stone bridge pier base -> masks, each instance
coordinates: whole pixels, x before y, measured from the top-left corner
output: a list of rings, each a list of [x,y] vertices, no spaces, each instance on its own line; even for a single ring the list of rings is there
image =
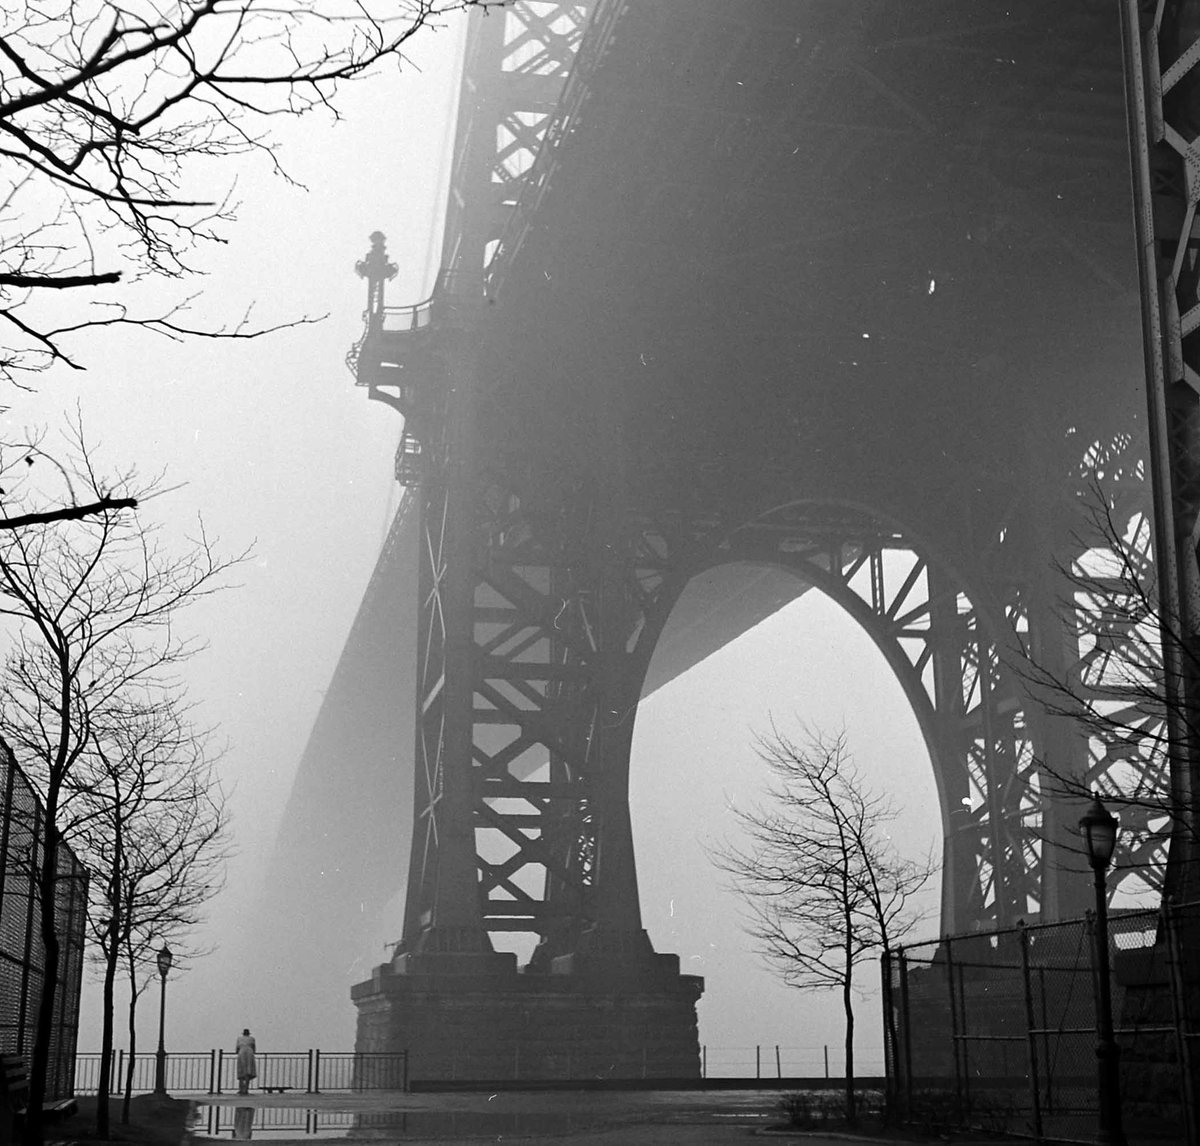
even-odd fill
[[[409,1052],[409,1079],[474,1080],[694,1079],[701,1076],[696,1004],[703,990],[703,978],[680,974],[678,956],[657,954],[632,966],[605,960],[575,960],[550,972],[518,971],[515,956],[501,954],[439,955],[404,955],[375,969],[371,979],[352,987],[352,998],[358,1010],[357,1052]]]

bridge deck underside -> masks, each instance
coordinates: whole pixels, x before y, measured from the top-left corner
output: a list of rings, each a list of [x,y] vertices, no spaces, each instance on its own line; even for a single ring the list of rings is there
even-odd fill
[[[1143,411],[1136,272],[1132,249],[1117,12],[1096,3],[845,2],[729,4],[666,0],[628,5],[607,53],[586,81],[589,93],[492,308],[482,373],[504,408],[546,452],[593,453],[596,466],[618,468],[639,497],[679,503],[706,474],[730,497],[754,500],[780,485],[762,480],[764,469],[783,467],[790,488],[889,509],[963,561],[1008,527],[1007,550],[1018,564],[1041,559],[1012,510],[1013,497],[1053,497],[1091,441],[1136,430]],[[588,412],[602,406],[621,410],[620,451],[594,434]]]

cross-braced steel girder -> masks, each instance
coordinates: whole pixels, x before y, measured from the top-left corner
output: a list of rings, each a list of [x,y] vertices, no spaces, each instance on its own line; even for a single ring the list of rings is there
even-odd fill
[[[1110,893],[1128,902],[1158,901],[1168,880],[1172,812],[1171,767],[1151,498],[1142,445],[1125,433],[1112,441],[1092,443],[1081,460],[1073,501],[1075,521],[1066,528],[1075,543],[1059,568],[1059,609],[1068,651],[1050,695],[1046,704],[1069,715],[1083,750],[1084,769],[1074,779],[1079,792],[1098,791],[1120,814],[1121,830],[1109,882]]]
[[[473,14],[468,35],[441,265],[450,277],[449,290],[471,297],[481,293],[488,267],[522,190],[528,185],[532,167],[578,51],[592,5],[591,0],[516,0],[502,10]]]
[[[422,584],[416,823],[405,930],[407,949],[486,950],[488,931],[527,931],[540,937],[535,964],[593,949],[642,947],[626,790],[632,723],[646,666],[673,601],[694,572],[721,561],[769,561],[831,594],[862,622],[891,662],[922,723],[941,791],[946,842],[944,928],[975,927],[1061,911],[1080,900],[1047,860],[1047,840],[1059,847],[1071,812],[1045,759],[1077,781],[1116,785],[1132,773],[1144,792],[1166,785],[1151,714],[1124,700],[1106,674],[1119,649],[1129,661],[1138,633],[1116,632],[1110,611],[1085,609],[1065,627],[1035,590],[1001,579],[964,581],[951,565],[878,515],[795,500],[768,515],[641,503],[625,483],[564,462],[552,443],[522,438],[523,419],[480,378],[474,345],[485,291],[494,291],[551,178],[556,147],[588,111],[588,69],[603,53],[626,6],[619,0],[591,4],[517,3],[503,15],[476,19],[468,50],[441,279],[434,298],[418,307],[388,310],[376,291],[356,365],[359,380],[406,417],[396,475],[421,490]],[[1126,13],[1139,203],[1152,364],[1163,382],[1153,399],[1169,449],[1159,485],[1174,492],[1173,542],[1163,601],[1181,600],[1188,634],[1188,585],[1200,586],[1195,570],[1197,358],[1196,127],[1196,3],[1122,0]],[[1028,707],[1003,649],[1012,631],[1028,641],[1069,680],[1141,729],[1125,742],[1060,734]],[[1162,818],[1147,812],[1125,837],[1126,861],[1144,866],[1153,887],[1162,868]],[[1176,763],[1169,800],[1190,809],[1191,768]],[[1148,572],[1145,529],[1133,534],[1140,575]]]
[[[484,932],[522,931],[539,937],[533,964],[549,971],[558,957],[643,949],[627,792],[633,724],[647,666],[671,609],[691,577],[717,564],[770,563],[795,572],[798,590],[814,585],[844,605],[870,633],[901,681],[925,733],[942,798],[945,833],[945,926],[961,928],[1037,916],[1043,903],[1042,792],[1038,760],[1016,677],[1002,660],[1003,628],[1017,617],[989,615],[953,571],[893,525],[856,507],[794,502],[740,521],[724,512],[694,516],[677,509],[642,509],[583,467],[534,461],[536,442],[507,440],[505,449],[477,444],[469,467],[430,474],[423,487],[425,536],[417,822],[405,936],[406,950],[480,949]]]

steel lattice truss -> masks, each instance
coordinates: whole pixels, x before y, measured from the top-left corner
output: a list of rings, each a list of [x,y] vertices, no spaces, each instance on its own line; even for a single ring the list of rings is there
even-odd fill
[[[495,289],[553,173],[555,146],[588,111],[587,63],[601,56],[624,7],[618,0],[568,4],[529,1],[475,23],[468,52],[439,293],[427,305],[398,312],[380,306],[356,362],[359,378],[401,411],[407,426],[398,475],[419,489],[422,523],[416,818],[405,928],[408,950],[485,950],[487,931],[530,931],[541,937],[535,963],[596,949],[629,950],[642,943],[626,783],[633,723],[646,667],[671,608],[691,576],[718,563],[769,561],[840,601],[867,629],[892,665],[921,722],[940,786],[946,842],[943,928],[1009,924],[1041,912],[1056,898],[1043,847],[1056,798],[1043,768],[1044,739],[1006,652],[1011,632],[1035,645],[1053,637],[1031,587],[966,581],[915,538],[867,511],[804,501],[798,489],[770,512],[647,506],[579,471],[534,456],[511,412],[487,401],[473,372],[470,305]],[[1174,210],[1144,212],[1158,244],[1151,291],[1158,303],[1173,470],[1170,476],[1190,535],[1200,502],[1196,429],[1199,310],[1195,229],[1200,163],[1193,117],[1199,48],[1194,4],[1123,0],[1149,76],[1138,80],[1147,146],[1140,156],[1151,199],[1172,201]],[[1119,626],[1104,599],[1077,599],[1065,669],[1068,681],[1134,734],[1088,736],[1064,766],[1084,782],[1158,798],[1167,785],[1161,715],[1138,692],[1154,667],[1138,660],[1141,620]],[[1163,870],[1163,823],[1148,797],[1126,842],[1125,865],[1151,874]],[[442,328],[438,357],[421,363],[436,380],[419,394],[398,381],[418,331]],[[1128,497],[1118,513],[1139,585],[1150,575],[1149,534]],[[1118,664],[1143,675],[1117,677]]]
[[[614,510],[581,475],[562,474],[552,485],[568,492],[530,509],[493,466],[473,482],[471,547],[474,553],[472,584],[451,587],[445,494],[430,492],[425,508],[429,592],[424,602],[421,800],[409,902],[420,907],[411,935],[437,921],[445,872],[439,869],[448,806],[459,816],[469,806],[479,912],[486,930],[537,932],[544,961],[579,950],[595,929],[628,944],[639,931],[626,787],[633,722],[647,664],[672,606],[691,577],[716,564],[766,561],[795,571],[798,588],[815,585],[847,607],[880,646],[913,704],[931,750],[946,809],[946,917],[959,923],[1021,919],[1041,910],[1040,781],[1015,679],[1002,662],[1001,643],[958,579],[888,524],[849,508],[797,503],[735,526]],[[469,638],[471,767],[456,778],[464,787],[448,800],[447,648],[451,626],[447,590],[469,593]]]
[[[448,275],[443,288],[466,298],[478,295],[518,199],[530,181],[532,168],[578,52],[592,4],[551,0],[517,0],[499,12],[473,19],[468,39],[454,165],[452,171],[442,265]]]
[[[1157,582],[1145,465],[1127,434],[1110,443],[1094,443],[1082,460],[1077,500],[1081,508],[1076,551],[1064,570],[1064,600],[1071,604],[1067,634],[1072,652],[1057,699],[1077,724],[1087,755],[1080,788],[1098,791],[1119,811],[1122,828],[1109,892],[1128,901],[1149,892],[1154,902],[1161,895],[1166,875],[1171,814],[1171,785]]]
[[[801,582],[819,587],[858,620],[887,658],[915,710],[929,748],[941,795],[946,839],[943,918],[965,927],[978,921],[1026,918],[1042,909],[1040,779],[1019,685],[1003,654],[1011,618],[980,609],[981,593],[968,591],[959,575],[894,526],[859,510],[799,503],[744,525],[717,548],[720,556],[771,562],[794,570]]]

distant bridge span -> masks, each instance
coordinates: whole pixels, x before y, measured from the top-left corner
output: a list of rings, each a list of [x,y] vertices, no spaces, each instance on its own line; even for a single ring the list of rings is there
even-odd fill
[[[916,7],[889,0],[598,0],[593,5],[528,1],[475,20],[469,40],[441,276],[434,298],[416,307],[386,307],[387,257],[380,240],[359,266],[369,285],[368,329],[352,360],[360,385],[404,416],[396,477],[409,489],[305,754],[280,843],[281,864],[319,854],[332,896],[361,900],[360,848],[408,812],[380,795],[416,773],[404,933],[395,957],[357,990],[362,1047],[390,1046],[399,1022],[433,1061],[446,1041],[490,1029],[498,1046],[516,1030],[549,1062],[561,1040],[624,1071],[621,1046],[661,1030],[656,1073],[694,1070],[694,983],[652,950],[641,928],[626,787],[633,710],[646,689],[680,672],[812,585],[841,600],[885,652],[915,708],[937,773],[945,841],[944,930],[1079,914],[1088,889],[1063,852],[1079,810],[1043,766],[1101,785],[1132,764],[1163,790],[1191,799],[1187,761],[1124,755],[1042,715],[1003,656],[1010,633],[1021,632],[1052,671],[1079,672],[1083,652],[1065,630],[1050,563],[1075,559],[1079,492],[1097,474],[1134,513],[1148,456],[1168,552],[1163,588],[1187,610],[1196,554],[1185,543],[1195,524],[1191,415],[1197,379],[1196,314],[1197,4],[934,0]],[[1189,840],[1169,841],[1146,814],[1123,835],[1143,881],[1182,880]],[[365,803],[357,840],[312,847],[331,800]],[[532,933],[538,946],[524,976],[488,940],[498,930]],[[342,760],[339,748],[366,722],[369,760]],[[589,1037],[598,999],[617,1009],[614,1025]],[[1122,81],[1122,43],[1150,74]],[[1131,212],[1126,124],[1134,124],[1135,211]],[[445,1022],[449,972],[461,1027]],[[1156,352],[1143,362],[1140,317]]]

